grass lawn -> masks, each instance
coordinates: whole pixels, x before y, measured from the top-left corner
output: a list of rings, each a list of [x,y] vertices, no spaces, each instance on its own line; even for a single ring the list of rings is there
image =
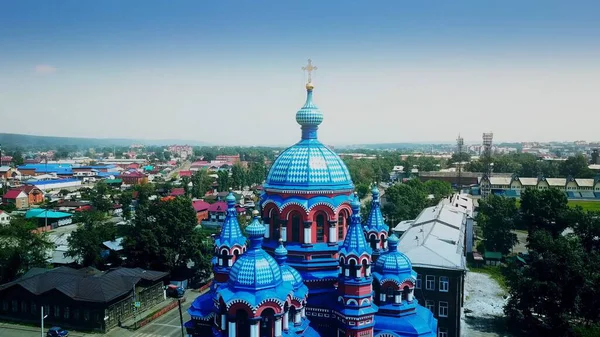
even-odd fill
[[[502,289],[506,291],[508,290],[504,276],[501,271],[500,266],[494,266],[484,265],[480,267],[477,267],[471,264],[470,263],[468,267],[470,272],[481,273],[489,275],[493,279],[497,282]]]
[[[586,200],[568,200],[568,205],[572,207],[579,206],[588,211],[600,211],[600,201]]]
[[[568,205],[571,207],[579,206],[583,208],[584,210],[589,211],[600,211],[600,200],[596,201],[592,200],[568,200]],[[520,208],[520,200],[518,199],[517,198],[516,203],[517,208]]]

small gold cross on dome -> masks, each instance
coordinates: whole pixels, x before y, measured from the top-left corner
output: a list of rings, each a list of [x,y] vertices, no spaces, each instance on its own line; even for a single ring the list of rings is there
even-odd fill
[[[312,60],[308,58],[308,62],[307,66],[303,67],[302,66],[302,70],[306,71],[308,75],[308,83],[311,83],[312,81],[312,72],[318,69],[317,67],[312,65]]]

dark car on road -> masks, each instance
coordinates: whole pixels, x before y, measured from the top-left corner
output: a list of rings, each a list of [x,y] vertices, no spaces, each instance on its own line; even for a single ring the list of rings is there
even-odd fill
[[[46,337],[67,337],[69,334],[70,333],[66,330],[59,327],[53,327],[49,329],[46,335]]]

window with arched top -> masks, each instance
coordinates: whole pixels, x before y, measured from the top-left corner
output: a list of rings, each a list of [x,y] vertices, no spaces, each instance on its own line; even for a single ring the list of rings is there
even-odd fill
[[[316,217],[316,221],[317,225],[316,229],[316,241],[319,242],[324,242],[325,228],[325,215],[323,214],[318,214]]]
[[[391,287],[390,287],[386,289],[386,296],[387,300],[385,301],[392,302],[394,299],[394,292],[395,292],[393,288]]]
[[[377,249],[377,239],[376,235],[372,234],[371,234],[369,238],[370,245],[373,250]]]
[[[294,242],[300,242],[301,223],[301,215],[295,212],[291,217],[291,241]]]
[[[270,234],[271,239],[277,241],[279,238],[279,214],[274,208],[270,213],[270,222],[271,236]]]
[[[343,241],[344,239],[344,227],[345,223],[344,213],[342,212],[341,211],[338,217],[338,241]]]

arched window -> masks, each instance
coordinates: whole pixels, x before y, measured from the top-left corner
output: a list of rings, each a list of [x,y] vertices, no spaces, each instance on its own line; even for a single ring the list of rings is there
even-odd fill
[[[325,217],[323,214],[319,214],[316,218],[317,226],[316,237],[316,241],[319,242],[324,242],[325,221]]]
[[[380,239],[380,247],[382,248],[386,248],[385,245],[385,238],[384,234],[381,234]]]
[[[343,241],[344,239],[344,215],[341,211],[338,217],[338,239],[339,241]]]
[[[404,301],[408,301],[408,297],[409,297],[410,290],[408,286],[405,286],[403,289],[402,296],[402,300]]]
[[[377,240],[376,235],[371,234],[369,238],[371,248],[374,250],[377,249]]]
[[[236,336],[241,337],[249,337],[250,335],[250,327],[248,317],[248,313],[244,310],[239,309],[241,310],[237,310],[235,318],[236,320]]]
[[[270,216],[270,225],[271,233],[270,238],[276,242],[279,238],[279,214],[276,210],[272,210]]]
[[[356,275],[357,271],[357,267],[355,259],[350,259],[350,267],[349,265],[350,276],[358,276]]]
[[[393,288],[392,287],[388,287],[386,291],[386,301],[392,303],[394,300],[394,292],[395,292]]]
[[[273,309],[269,308],[268,308],[263,311],[261,315],[260,330],[260,337],[270,337],[274,336],[275,313]]]
[[[301,217],[298,213],[294,213],[291,218],[291,241],[294,242],[299,243],[300,241],[301,223]]]

